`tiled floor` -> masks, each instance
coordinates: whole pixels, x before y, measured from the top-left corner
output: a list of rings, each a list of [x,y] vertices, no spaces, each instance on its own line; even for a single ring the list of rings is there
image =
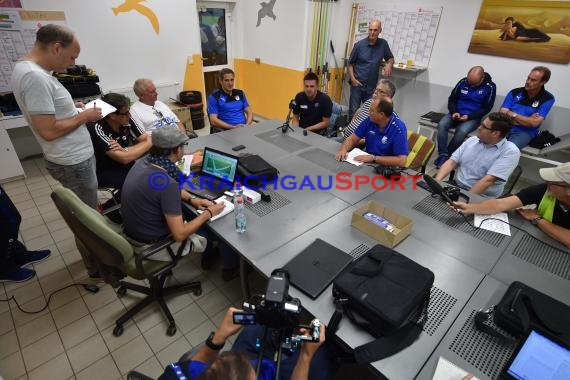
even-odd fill
[[[239,279],[228,283],[222,282],[219,268],[202,273],[197,255],[193,255],[174,270],[174,281],[202,280],[203,293],[199,298],[189,294],[181,294],[167,301],[177,323],[178,331],[172,338],[166,335],[167,324],[158,308],[148,308],[125,325],[124,334],[118,338],[112,335],[114,320],[139,298],[132,291],[120,299],[109,285],[101,284],[100,292],[93,294],[85,291],[81,286],[71,287],[54,295],[47,309],[35,314],[27,314],[18,310],[14,301],[0,303],[0,377],[4,379],[82,379],[124,379],[127,372],[134,369],[156,378],[167,364],[178,359],[183,353],[204,340],[222,318],[228,306],[242,304]],[[3,185],[23,217],[20,231],[21,239],[29,249],[49,248],[53,252],[48,260],[34,265],[37,275],[33,280],[17,284],[0,284],[0,298],[14,297],[24,310],[38,310],[43,308],[50,293],[66,285],[85,281],[86,273],[71,232],[57,211],[50,197],[51,190],[60,185],[45,172],[42,157],[23,161],[27,179],[8,183]]]

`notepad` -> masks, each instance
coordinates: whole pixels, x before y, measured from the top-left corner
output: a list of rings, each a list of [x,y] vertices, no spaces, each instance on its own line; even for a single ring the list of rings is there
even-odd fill
[[[469,373],[468,372],[454,364],[442,357],[440,357],[432,380],[460,380]],[[472,380],[478,380],[478,378],[472,376]]]
[[[78,108],[79,113],[80,112],[84,112],[82,111],[92,108],[101,108],[102,115],[102,119],[111,113],[118,111],[115,107],[100,99],[97,99],[90,102],[85,105],[85,108]]]
[[[345,161],[354,165],[359,166],[363,164],[363,162],[357,161],[354,159],[356,156],[363,155],[368,155],[370,154],[358,148],[355,148],[348,152]]]
[[[211,222],[221,218],[230,213],[234,211],[234,205],[231,201],[227,200],[225,196],[223,196],[213,201],[217,203],[223,202],[224,204],[225,202],[225,206],[221,213],[211,218],[210,221]],[[201,214],[205,211],[203,210],[197,210],[198,213]]]

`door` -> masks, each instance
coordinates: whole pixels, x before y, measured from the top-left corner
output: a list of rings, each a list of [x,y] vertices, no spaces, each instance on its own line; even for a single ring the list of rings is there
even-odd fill
[[[233,62],[232,59],[230,18],[231,14],[230,9],[230,4],[201,2],[197,4],[200,29],[200,36],[201,40],[203,72],[206,96],[219,86],[217,75],[218,71],[224,68],[230,68]]]

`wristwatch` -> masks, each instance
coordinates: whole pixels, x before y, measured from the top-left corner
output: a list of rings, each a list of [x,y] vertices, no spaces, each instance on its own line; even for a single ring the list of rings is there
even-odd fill
[[[513,119],[517,117],[519,115],[517,113],[513,112],[512,113],[511,118]]]
[[[216,332],[212,331],[206,340],[205,343],[206,346],[211,349],[217,351],[221,350],[224,347],[225,343],[226,342],[224,342],[220,344],[215,344],[213,341],[213,340],[215,333]]]
[[[530,221],[531,223],[532,224],[536,226],[537,226],[540,220],[544,218],[541,217],[539,216],[535,218]]]
[[[376,156],[375,155],[371,156],[373,157],[373,159],[372,163],[376,163]]]

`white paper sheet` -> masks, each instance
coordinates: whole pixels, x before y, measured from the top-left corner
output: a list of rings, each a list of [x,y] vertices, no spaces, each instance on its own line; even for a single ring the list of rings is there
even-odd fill
[[[507,213],[496,213],[498,214],[484,215],[474,215],[474,225],[483,229],[511,236],[510,227],[508,223],[509,221]],[[494,219],[487,220],[492,217]]]
[[[193,159],[193,155],[191,154],[187,154],[189,155],[185,155],[182,157],[183,163],[182,167],[180,169],[185,175],[189,175],[191,171],[191,167]]]
[[[210,219],[210,221],[214,221],[234,211],[234,205],[232,201],[227,200],[225,196],[223,196],[215,200],[216,204],[221,202],[225,203],[225,206],[221,213],[217,215]],[[198,210],[196,211],[200,214],[204,212],[203,210]]]
[[[113,106],[100,99],[96,99],[86,104],[84,109],[83,109],[78,108],[79,113],[87,109],[98,107],[96,108],[101,108],[102,112],[102,117],[105,117],[111,113],[117,111],[117,109]]]
[[[432,380],[460,380],[469,373],[468,372],[452,363],[442,357],[440,357]],[[472,380],[478,380],[478,377],[472,377]]]
[[[359,166],[363,164],[363,162],[356,161],[353,159],[357,156],[362,155],[368,155],[368,153],[358,148],[354,148],[349,152],[348,153],[346,158],[345,161],[354,165]]]

